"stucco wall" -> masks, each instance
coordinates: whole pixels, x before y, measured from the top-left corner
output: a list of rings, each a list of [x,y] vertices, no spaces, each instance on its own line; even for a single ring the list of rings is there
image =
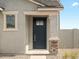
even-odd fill
[[[62,29],[59,31],[60,43],[60,48],[79,48],[79,30],[77,29]]]
[[[0,53],[25,53],[26,51],[26,47],[28,44],[29,43],[30,45],[30,42],[26,42],[30,39],[27,38],[29,37],[28,33],[31,33],[27,31],[29,30],[28,27],[28,20],[29,18],[24,15],[24,11],[32,11],[37,10],[37,5],[32,3],[27,0],[0,0],[0,1],[3,5],[5,8],[4,12],[5,11],[18,11],[17,17],[18,15],[17,19],[18,17],[17,22],[18,30],[16,31],[3,31],[3,26],[4,28],[3,24],[4,24],[3,14],[4,13],[0,12]],[[53,25],[51,22],[51,26],[53,30],[52,31],[56,36],[57,34],[57,32],[59,27],[58,23],[59,23],[58,19],[59,21],[59,16],[57,15],[58,11],[52,11],[53,13],[57,12],[56,13],[53,17],[53,14],[51,17],[51,21],[53,21]],[[48,35],[50,36],[52,34]],[[47,38],[49,39],[50,37]]]
[[[37,6],[34,4],[26,0],[5,0],[1,1],[6,4],[4,5],[5,7],[5,11],[18,11],[18,30],[16,31],[3,31],[3,29],[4,25],[3,27],[4,21],[2,12],[0,12],[0,53],[25,53],[25,48],[27,44],[27,37],[28,39],[27,34],[26,21],[28,19],[25,19],[25,15],[22,13],[25,11],[32,10],[36,10]]]

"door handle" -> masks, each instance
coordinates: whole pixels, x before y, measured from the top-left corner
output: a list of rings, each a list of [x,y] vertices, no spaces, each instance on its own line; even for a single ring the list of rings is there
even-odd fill
[[[36,41],[36,35],[34,33],[34,41]]]

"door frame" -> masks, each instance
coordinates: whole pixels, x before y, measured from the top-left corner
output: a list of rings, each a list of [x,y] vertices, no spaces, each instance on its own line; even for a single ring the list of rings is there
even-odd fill
[[[42,12],[41,11],[29,11],[27,12],[27,11],[24,11],[24,14],[26,18],[26,16],[31,16],[31,21],[33,16],[47,16],[49,18],[47,19],[47,49],[46,50],[41,50],[39,49],[39,50],[33,50],[33,49],[29,49],[29,47],[30,45],[28,44],[26,46],[25,54],[50,54],[50,52],[49,52],[49,38],[50,38],[50,18],[49,17],[51,14],[52,16],[56,16],[59,15],[59,12],[55,12],[55,11],[54,12],[50,12],[50,11],[42,11]],[[27,33],[26,33],[28,35],[29,32],[28,32],[28,29],[27,29]],[[29,41],[29,38],[27,37],[27,41]],[[26,20],[26,19],[25,19]],[[28,24],[28,23],[27,24]],[[32,30],[32,29],[31,30]],[[28,43],[28,42],[27,42]],[[31,44],[32,44],[32,43]]]
[[[26,19],[31,21],[29,22],[31,23],[26,22],[27,24],[31,29],[30,28],[30,33],[31,37],[29,38],[29,37],[28,38],[27,40],[28,40],[29,43],[29,39],[30,39],[30,45],[28,42],[28,44],[27,46],[26,44],[26,54],[49,54],[50,53],[49,50],[49,35],[50,37],[49,32],[50,34],[49,30],[48,26],[49,28],[49,22],[50,22],[48,18],[48,16],[44,15],[46,16],[34,15],[35,16],[31,15],[30,18],[31,19]],[[32,33],[33,28],[32,23],[33,25],[33,17],[47,17],[47,37],[45,38],[47,38],[46,42],[47,40],[47,46],[46,44],[47,49],[33,49],[33,31]],[[29,29],[28,27],[27,33],[28,35],[29,36]],[[26,14],[25,17],[27,16]],[[29,25],[30,24],[30,27]]]

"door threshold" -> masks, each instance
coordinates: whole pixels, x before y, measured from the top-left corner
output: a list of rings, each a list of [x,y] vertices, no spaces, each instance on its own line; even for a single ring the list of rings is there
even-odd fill
[[[30,49],[33,50],[49,50],[47,49]]]

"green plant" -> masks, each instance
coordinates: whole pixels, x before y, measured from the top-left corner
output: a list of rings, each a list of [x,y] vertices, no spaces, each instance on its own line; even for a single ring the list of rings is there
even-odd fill
[[[64,59],[66,59],[70,57],[72,59],[77,59],[78,55],[78,52],[76,52],[70,51],[72,52],[68,51],[70,52],[65,52],[63,58]]]
[[[76,52],[72,52],[71,57],[71,59],[77,59],[78,53]]]
[[[67,59],[69,56],[70,55],[66,52],[65,51],[63,58],[63,59]]]

